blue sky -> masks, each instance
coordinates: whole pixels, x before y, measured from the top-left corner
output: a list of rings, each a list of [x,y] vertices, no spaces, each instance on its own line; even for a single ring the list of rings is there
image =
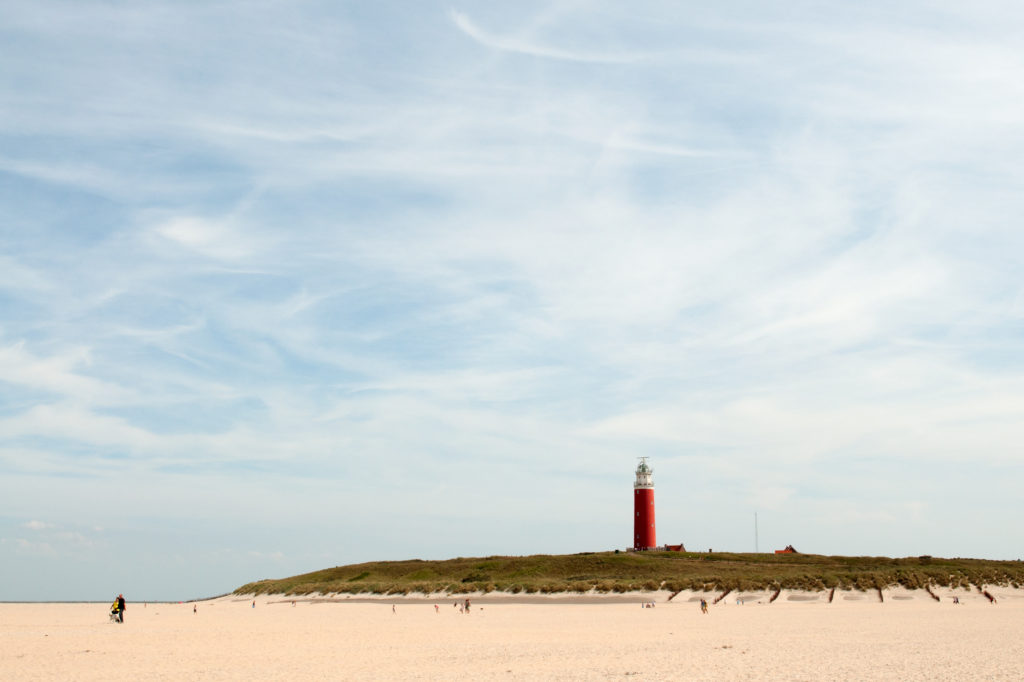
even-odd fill
[[[632,471],[639,455],[654,465],[659,541],[750,552],[756,510],[762,550],[787,545],[818,553],[1021,558],[1024,466],[1024,290],[1022,286],[1024,115],[1024,13],[1012,3],[765,3],[557,2],[551,3],[13,2],[0,23],[0,557],[5,568],[0,599],[182,599],[223,593],[245,582],[368,560],[601,550],[630,545]]]

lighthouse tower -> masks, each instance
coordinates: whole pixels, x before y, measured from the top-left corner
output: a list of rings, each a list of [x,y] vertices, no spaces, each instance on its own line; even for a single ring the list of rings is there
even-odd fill
[[[636,470],[636,479],[634,485],[634,550],[643,550],[656,547],[654,495],[653,470],[646,464],[647,457],[640,457],[640,463]]]

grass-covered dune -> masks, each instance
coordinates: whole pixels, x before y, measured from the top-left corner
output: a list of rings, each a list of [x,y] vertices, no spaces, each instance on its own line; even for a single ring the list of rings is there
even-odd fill
[[[415,560],[364,563],[332,568],[287,578],[261,580],[238,587],[235,594],[276,594],[353,593],[398,594],[447,592],[451,594],[500,591],[513,593],[598,592],[622,592],[634,590],[728,590],[785,589],[818,590],[837,588],[869,590],[899,585],[914,589],[935,586],[963,587],[989,585],[1024,586],[1024,562],[935,558],[927,556],[907,558],[829,556],[805,554],[767,554],[659,552],[602,552],[566,555],[498,556],[431,561]]]

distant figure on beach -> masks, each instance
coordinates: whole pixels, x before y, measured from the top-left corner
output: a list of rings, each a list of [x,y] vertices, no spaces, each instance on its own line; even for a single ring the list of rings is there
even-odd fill
[[[434,606],[435,610],[435,613],[439,613],[439,607],[436,603]]]
[[[254,599],[252,603],[252,608],[255,608],[256,604],[256,602]]]
[[[465,609],[464,613],[468,614],[470,611],[470,599],[466,597],[464,607]]]
[[[953,604],[959,605],[957,604],[961,603],[959,602],[959,598],[958,596],[954,596],[953,599]]]
[[[197,613],[197,605],[194,604],[193,609],[194,614]]]
[[[117,602],[119,613],[119,622],[124,623],[124,614],[126,607],[125,599],[122,594],[118,594]]]
[[[700,601],[700,608],[702,613],[707,614],[708,612],[707,602],[703,597]]]
[[[392,612],[395,613],[396,613],[396,605],[393,604],[392,607]]]

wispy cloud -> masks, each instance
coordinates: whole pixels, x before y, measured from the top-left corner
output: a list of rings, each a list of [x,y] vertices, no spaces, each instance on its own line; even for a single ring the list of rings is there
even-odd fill
[[[205,256],[226,260],[240,260],[252,255],[256,247],[246,236],[225,223],[212,221],[191,216],[177,216],[169,219],[153,228],[156,234],[171,243]]]
[[[644,59],[645,55],[641,53],[587,52],[570,50],[536,44],[518,37],[495,35],[479,27],[465,14],[452,9],[448,12],[452,22],[466,35],[478,43],[491,49],[559,60],[590,63],[624,64],[637,62]]]
[[[605,143],[608,148],[678,157],[693,158],[720,157],[724,153],[714,150],[708,150],[677,145],[639,140],[617,134],[613,134]]]
[[[120,386],[115,383],[91,377],[79,370],[91,364],[91,353],[88,347],[71,347],[60,354],[48,357],[38,357],[27,349],[25,341],[8,346],[0,346],[0,380],[35,391],[43,391],[55,394],[60,399],[71,399],[81,404],[102,405],[121,402],[129,399],[136,393],[131,389]]]

